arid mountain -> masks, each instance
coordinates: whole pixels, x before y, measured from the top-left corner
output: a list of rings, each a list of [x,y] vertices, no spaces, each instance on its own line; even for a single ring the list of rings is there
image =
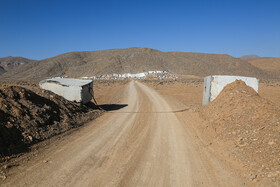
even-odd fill
[[[274,76],[276,76],[280,74],[280,58],[268,57],[261,57],[257,55],[246,55],[239,58],[245,61],[246,61],[252,65],[264,71],[273,75]]]
[[[249,63],[258,68],[268,72],[275,75],[279,75],[280,73],[280,58],[270,58],[266,57],[268,58],[263,58],[255,60],[249,61]]]
[[[83,52],[73,52],[67,53],[39,61],[33,61],[21,67],[18,67],[2,75],[5,78],[19,78],[24,79],[35,78],[42,79],[47,77],[60,76],[80,77],[114,73],[133,73],[142,72],[150,70],[168,70],[174,73],[186,75],[206,76],[212,74],[240,75],[249,76],[255,76],[261,78],[271,78],[272,76],[264,71],[259,69],[247,62],[240,59],[228,55],[220,54],[190,53],[188,52],[162,52],[157,50],[146,48],[129,48],[127,49],[114,49],[101,51]]]
[[[34,60],[26,59],[28,58],[19,57],[15,57],[7,56],[9,57],[0,58],[0,74],[5,72],[8,71],[9,71],[15,68],[26,64],[30,62],[34,62]]]
[[[245,56],[241,56],[240,59],[247,61],[254,60],[262,58],[263,57],[261,57],[257,55],[243,55]]]

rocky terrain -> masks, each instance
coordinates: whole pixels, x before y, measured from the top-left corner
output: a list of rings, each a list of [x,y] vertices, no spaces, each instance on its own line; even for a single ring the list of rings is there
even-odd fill
[[[152,70],[167,70],[173,73],[184,75],[206,76],[212,74],[242,75],[247,76],[252,76],[262,78],[275,78],[279,75],[272,75],[264,70],[260,69],[245,61],[238,58],[235,58],[229,55],[219,54],[193,53],[185,52],[162,52],[157,50],[146,48],[129,48],[127,49],[113,49],[101,51],[72,52],[63,54],[50,58],[38,61],[34,61],[20,67],[12,69],[12,70],[2,75],[2,78],[16,78],[27,79],[38,78],[42,79],[48,77],[60,76],[79,77],[88,77],[115,73],[119,74],[128,73],[135,73],[144,72]]]
[[[257,55],[246,55],[239,58],[249,63],[257,68],[262,70],[266,72],[271,74],[272,75],[277,77],[279,76],[280,66],[280,58],[272,57],[261,57]]]
[[[258,68],[270,73],[270,74],[275,75],[279,75],[280,69],[280,58],[260,58],[262,59],[250,60],[249,63]]]
[[[231,156],[252,173],[248,176],[250,180],[259,180],[256,178],[269,178],[274,181],[280,181],[280,162],[279,158],[280,152],[280,141],[279,137],[280,127],[280,107],[261,97],[250,87],[246,86],[245,82],[239,81],[235,81],[234,83],[227,85],[215,100],[207,105],[200,108],[197,111],[206,122],[202,131],[204,131],[204,137],[208,137],[208,142],[225,142],[224,149],[229,152]]]
[[[0,75],[15,68],[22,66],[30,62],[34,62],[34,60],[26,59],[28,58],[18,57],[14,57],[8,56],[10,57],[0,58]]]
[[[101,114],[101,112],[89,104],[90,105],[81,105],[68,101],[61,97],[51,92],[42,90],[36,87],[30,87],[28,88],[20,86],[3,85],[0,89],[0,157],[7,156],[12,154],[21,152],[29,148],[28,146],[56,135],[78,126],[90,120],[94,119]]]

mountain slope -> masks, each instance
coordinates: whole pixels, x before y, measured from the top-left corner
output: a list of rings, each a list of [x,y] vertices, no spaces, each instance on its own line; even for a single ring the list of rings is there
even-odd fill
[[[15,57],[7,56],[9,57],[0,58],[0,74],[5,72],[8,71],[9,71],[15,68],[26,64],[32,62],[34,62],[34,60],[26,59],[28,58],[19,57]]]
[[[113,73],[133,73],[151,70],[168,70],[175,73],[187,75],[206,76],[212,74],[242,75],[247,76],[270,77],[270,75],[245,61],[228,55],[214,54],[179,52],[162,52],[157,50],[146,48],[129,48],[127,49],[114,49],[101,51],[83,52],[73,52],[67,53],[39,61],[34,61],[29,63],[24,66],[16,68],[13,70],[2,75],[2,77],[9,78],[43,78],[57,76],[66,76],[77,77],[97,75]]]
[[[0,66],[0,75],[6,72],[4,68]]]
[[[272,74],[276,74],[274,75],[280,74],[280,58],[262,58],[260,59],[249,61],[249,63],[258,68],[271,73]]]

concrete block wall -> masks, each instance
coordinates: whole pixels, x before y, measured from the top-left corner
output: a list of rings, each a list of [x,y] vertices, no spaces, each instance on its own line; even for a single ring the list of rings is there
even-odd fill
[[[231,83],[237,80],[241,80],[245,82],[247,86],[249,86],[253,88],[257,93],[258,91],[258,82],[259,82],[257,78],[248,77],[236,76],[227,76],[211,75],[213,76],[208,76],[204,78],[204,79],[203,100],[202,105],[205,105],[209,103],[215,99],[226,85]]]
[[[40,88],[51,91],[56,94],[61,96],[70,101],[80,102],[83,103],[87,103],[92,99],[93,85],[93,81],[91,80],[75,79],[65,78],[55,77],[57,78],[48,79],[44,80],[39,83],[40,87]]]

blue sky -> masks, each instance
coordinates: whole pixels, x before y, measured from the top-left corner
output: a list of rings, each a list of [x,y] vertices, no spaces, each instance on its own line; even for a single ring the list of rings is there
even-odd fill
[[[101,0],[97,1],[45,0],[0,0],[0,57],[11,56],[21,56],[33,59],[41,59],[72,51],[90,51],[117,48],[140,47],[147,47],[165,51],[175,51],[227,54],[237,57],[248,54],[256,54],[263,56],[280,57],[280,0],[195,0],[191,1],[167,0],[119,0],[111,1]]]

